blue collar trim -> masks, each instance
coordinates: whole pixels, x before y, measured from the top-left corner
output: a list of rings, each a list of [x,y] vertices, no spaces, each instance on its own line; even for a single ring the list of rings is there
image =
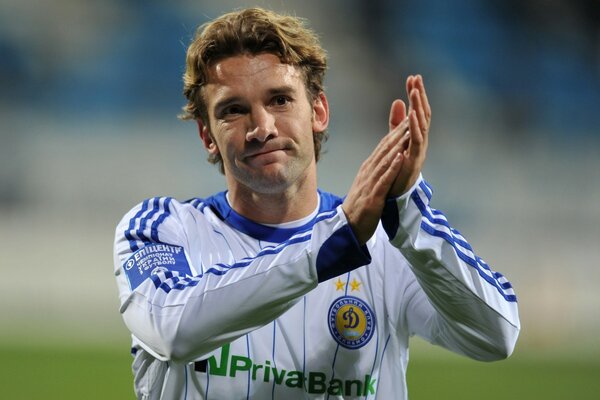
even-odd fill
[[[307,223],[301,226],[293,228],[283,228],[271,227],[260,224],[250,220],[234,211],[229,205],[226,198],[225,190],[203,200],[221,219],[225,221],[235,229],[244,233],[258,240],[276,243],[280,243],[285,241],[295,234],[310,229],[314,224],[318,216],[324,212],[333,210],[342,203],[343,199],[327,192],[323,192],[319,190],[318,193],[321,199],[319,210],[316,217]]]

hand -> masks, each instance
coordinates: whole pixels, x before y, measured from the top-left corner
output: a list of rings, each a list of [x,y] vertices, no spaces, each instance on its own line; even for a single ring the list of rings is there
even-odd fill
[[[396,125],[380,142],[368,158],[363,162],[344,202],[342,207],[355,236],[361,245],[367,242],[373,234],[379,222],[386,199],[402,168],[404,158],[402,153],[407,146],[410,138],[408,134],[409,120],[405,119]]]
[[[397,197],[407,192],[415,183],[418,178],[425,160],[428,143],[428,136],[431,118],[431,108],[428,101],[422,77],[421,75],[407,77],[406,88],[409,99],[409,107],[408,116],[406,116],[406,107],[402,100],[396,100],[392,103],[392,107],[390,113],[389,126],[391,130],[407,118],[409,122],[410,139],[407,147],[402,150],[403,159],[402,168],[392,186],[388,195],[390,197]]]
[[[405,103],[401,100],[394,100],[390,112],[389,125],[390,131],[380,142],[368,158],[363,162],[344,202],[342,208],[357,239],[361,245],[367,242],[373,234],[379,222],[385,202],[388,197],[396,197],[402,195],[414,185],[424,164],[428,142],[428,134],[431,116],[431,111],[421,75],[407,77],[406,87],[409,98],[409,108],[407,116]]]

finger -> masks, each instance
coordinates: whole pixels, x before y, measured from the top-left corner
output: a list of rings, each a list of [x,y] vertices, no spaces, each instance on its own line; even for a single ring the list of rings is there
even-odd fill
[[[414,75],[410,75],[407,77],[406,84],[406,91],[407,95],[410,93],[415,86],[415,81],[416,77]]]
[[[405,118],[383,137],[378,144],[377,148],[383,147],[387,147],[391,146],[402,137],[403,134],[408,130],[409,122],[407,117],[405,115]]]
[[[402,152],[407,146],[410,139],[409,126],[409,120],[407,116],[392,132],[389,133],[383,146],[381,151],[382,151],[388,154],[394,152]]]
[[[398,126],[384,137],[378,144],[365,163],[365,168],[373,170],[377,168],[386,159],[384,158],[393,153],[401,152],[406,148],[406,144],[410,138],[408,134],[409,126],[409,121],[406,117]]]
[[[412,90],[414,87],[414,77],[413,75],[409,75],[407,78],[406,83],[406,91],[407,95],[409,98],[409,113],[413,106],[413,105],[410,99],[410,94]]]
[[[394,152],[398,152],[402,153],[407,149],[410,142],[410,135],[411,137],[410,129],[406,129],[402,135],[398,140],[394,142],[394,147],[389,151]],[[407,123],[409,122],[408,118],[407,120],[406,119]]]
[[[360,171],[364,176],[371,176],[371,179],[379,179],[382,174],[387,170],[391,161],[390,157],[398,153],[402,153],[407,149],[410,138],[410,133],[408,132],[409,120],[405,119],[391,132],[383,138],[370,155],[361,166]]]
[[[405,103],[401,100],[398,99],[393,101],[390,112],[389,121],[389,130],[391,131],[397,127],[406,117],[406,107]]]
[[[399,150],[403,155],[408,148],[410,144],[410,134],[411,136],[410,130],[407,130],[405,134],[402,138],[401,144],[400,142],[399,144],[400,148]]]
[[[418,87],[420,92],[422,105],[424,108],[425,114],[429,122],[431,118],[431,109],[426,92],[423,77],[420,75],[418,75]]]
[[[394,151],[394,147],[398,148],[398,142],[403,143],[403,137],[408,130],[409,121],[406,117],[400,124],[381,139],[367,159],[362,164],[360,169],[366,171],[372,172],[382,161],[389,154]],[[395,151],[401,151],[400,149]]]
[[[409,114],[410,142],[408,149],[408,155],[411,160],[417,160],[423,152],[424,145],[423,138],[419,124],[419,121],[417,117],[416,111],[412,110]]]
[[[390,161],[388,166],[379,176],[373,188],[373,194],[377,197],[386,197],[402,167],[404,160],[404,156],[399,152],[397,153],[393,153],[393,157]]]
[[[421,133],[423,137],[425,148],[427,148],[428,144],[428,140],[431,124],[431,110],[425,89],[423,79],[420,75],[420,91],[419,89],[420,97],[421,107],[423,114],[422,118],[426,124],[422,127]]]
[[[386,179],[389,170],[395,168],[395,161],[398,156],[398,152],[391,152],[386,154],[381,161],[370,168],[362,171],[362,180],[366,195],[374,197],[384,196],[390,188],[385,188],[386,185],[391,185],[393,182],[393,178]]]
[[[429,124],[427,119],[425,113],[423,106],[421,102],[421,96],[419,92],[419,89],[415,88],[410,94],[411,100],[414,105],[414,111],[416,111],[416,115],[418,119],[420,128],[422,133],[427,132]]]

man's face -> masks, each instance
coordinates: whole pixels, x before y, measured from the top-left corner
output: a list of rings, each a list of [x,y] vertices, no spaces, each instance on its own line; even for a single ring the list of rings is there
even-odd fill
[[[315,101],[309,100],[301,72],[295,67],[283,63],[273,54],[264,53],[257,55],[241,55],[227,58],[210,67],[208,84],[202,89],[208,112],[208,124],[201,132],[204,143],[210,153],[221,155],[229,188],[264,193],[279,193],[309,178],[316,179],[316,171],[313,140],[313,131],[321,131],[326,128],[328,115],[327,105],[324,95]]]

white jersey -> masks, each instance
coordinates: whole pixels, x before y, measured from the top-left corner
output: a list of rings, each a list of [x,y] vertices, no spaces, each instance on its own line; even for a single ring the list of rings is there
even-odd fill
[[[116,228],[115,269],[123,318],[132,335],[134,386],[139,399],[407,399],[406,376],[409,337],[415,334],[435,344],[479,360],[493,360],[507,357],[513,350],[520,327],[515,294],[509,282],[477,256],[462,235],[450,226],[442,213],[430,207],[431,189],[421,177],[413,189],[401,197],[387,201],[381,223],[367,245],[358,245],[341,207],[342,199],[321,191],[318,214],[300,227],[287,228],[260,225],[240,216],[229,206],[224,192],[205,199],[193,199],[182,203],[169,198],[148,199],[130,211]]]

